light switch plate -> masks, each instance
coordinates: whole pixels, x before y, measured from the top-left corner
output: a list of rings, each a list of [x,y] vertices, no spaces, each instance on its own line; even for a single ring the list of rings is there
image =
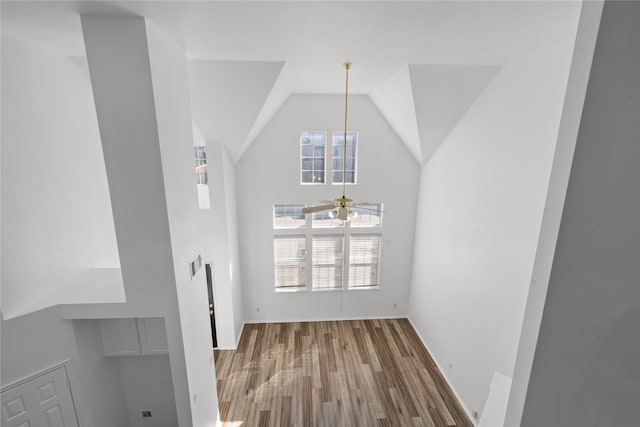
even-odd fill
[[[198,253],[194,259],[190,261],[189,266],[190,273],[190,277],[193,278],[197,273],[198,272],[202,265],[202,258],[200,253]]]

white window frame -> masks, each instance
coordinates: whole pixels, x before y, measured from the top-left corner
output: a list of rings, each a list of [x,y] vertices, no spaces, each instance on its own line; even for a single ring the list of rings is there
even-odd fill
[[[353,172],[354,174],[354,182],[346,182],[346,185],[356,185],[358,181],[358,168],[359,132],[355,131],[347,131],[347,134],[354,134],[355,136],[354,168]],[[331,143],[331,152],[330,173],[331,181],[332,185],[341,185],[343,184],[342,180],[338,181],[334,181],[333,178],[334,173],[333,164],[334,157],[333,154],[333,140],[335,135],[344,137],[344,131],[335,131],[330,135],[332,136]],[[337,158],[341,160],[343,159],[343,153],[342,151],[338,154]],[[340,168],[339,172],[343,172]]]
[[[274,282],[274,292],[324,292],[380,290],[380,283],[369,286],[361,286],[349,287],[349,280],[350,248],[352,235],[380,235],[380,245],[378,257],[378,269],[377,276],[379,280],[382,276],[382,251],[384,230],[382,215],[380,225],[364,227],[352,227],[350,222],[344,223],[336,219],[336,227],[312,227],[313,214],[305,216],[305,226],[300,228],[281,229],[273,228],[273,238],[305,236],[306,246],[306,286],[294,287],[276,287]],[[342,286],[334,288],[314,288],[313,279],[313,236],[344,235],[344,244],[342,264]],[[275,279],[275,252],[273,260],[274,281]],[[373,204],[384,208],[382,202]]]
[[[326,185],[328,176],[327,157],[328,137],[326,131],[304,131],[300,134],[299,147],[299,160],[300,182],[301,185]],[[302,166],[303,158],[302,148],[303,146],[302,142],[305,134],[324,134],[324,159],[323,157],[324,164],[324,182],[303,182],[303,173],[307,170],[303,170]],[[315,157],[312,157],[312,165],[315,160]],[[312,171],[316,171],[313,168]]]

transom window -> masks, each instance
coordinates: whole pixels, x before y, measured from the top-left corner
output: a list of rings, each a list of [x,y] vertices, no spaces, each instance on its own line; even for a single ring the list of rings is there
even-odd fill
[[[304,205],[273,205],[273,227],[276,229],[299,228],[305,226],[305,216],[302,212]]]
[[[382,232],[382,203],[371,203],[353,208],[359,213],[349,222],[345,223],[329,216],[327,211],[317,212],[306,216],[302,214],[303,205],[285,204],[273,206],[275,287],[279,291],[303,290],[310,291],[361,289],[377,288],[380,284],[379,279]]]

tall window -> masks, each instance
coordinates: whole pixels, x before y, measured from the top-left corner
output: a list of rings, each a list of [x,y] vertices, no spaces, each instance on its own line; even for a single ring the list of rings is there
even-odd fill
[[[381,236],[379,234],[363,235],[350,235],[349,264],[349,287],[352,288],[373,286],[379,284],[378,277],[379,267],[380,245]]]
[[[301,161],[301,184],[325,184],[325,167],[326,145],[326,132],[304,132],[301,137],[300,145]]]
[[[333,132],[332,151],[332,182],[335,184],[339,184],[343,182],[343,156],[346,163],[345,172],[346,176],[345,183],[356,184],[356,166],[357,132],[347,132],[346,136],[347,140],[346,144],[346,157],[344,151],[344,132]]]
[[[335,235],[314,235],[312,239],[312,285],[313,289],[337,289],[342,288],[343,276],[342,277],[344,246],[344,237]]]
[[[197,189],[199,208],[202,209],[210,209],[210,204],[207,169],[206,150],[206,146],[202,145],[194,145],[195,161],[195,169],[197,180]]]
[[[380,202],[356,206],[357,214],[348,224],[330,217],[326,211],[316,212],[311,215],[302,215],[303,205],[274,205],[273,210],[274,238],[274,260],[276,283],[276,289],[282,291],[301,291],[368,289],[377,288],[380,284],[379,278],[382,234],[382,218],[383,206]]]
[[[274,241],[275,286],[280,289],[293,288],[306,288],[306,240],[305,236],[275,236]]]

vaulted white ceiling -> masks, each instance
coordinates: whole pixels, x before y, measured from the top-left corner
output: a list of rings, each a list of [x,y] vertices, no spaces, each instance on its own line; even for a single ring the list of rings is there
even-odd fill
[[[478,1],[256,1],[158,1],[2,2],[2,30],[51,52],[68,57],[82,67],[85,52],[79,16],[83,14],[110,14],[143,16],[185,48],[188,60],[193,119],[205,140],[224,143],[234,162],[238,160],[260,131],[291,93],[344,93],[344,60],[354,62],[349,81],[352,93],[368,94],[419,163],[426,162],[469,107],[504,65],[513,58],[539,46],[557,42],[566,32],[566,23],[581,5],[574,1]]]

